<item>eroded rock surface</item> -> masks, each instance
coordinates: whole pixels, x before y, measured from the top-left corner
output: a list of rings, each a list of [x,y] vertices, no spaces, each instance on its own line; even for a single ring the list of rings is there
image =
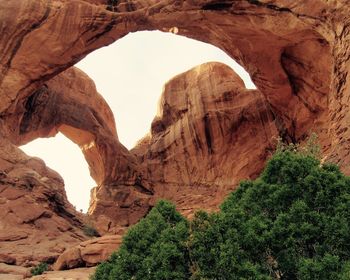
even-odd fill
[[[53,78],[31,94],[28,98],[17,104],[16,114],[6,117],[5,133],[12,142],[18,145],[24,144],[39,137],[53,137],[56,133],[61,132],[80,147],[89,165],[91,175],[95,180],[97,184],[109,183],[119,181],[126,184],[134,172],[133,159],[125,147],[119,143],[113,115],[108,105],[96,89],[95,85],[91,79],[79,69],[72,67]],[[115,165],[115,161],[120,162],[119,166]]]
[[[83,242],[76,246],[67,250],[58,258],[53,267],[54,270],[59,270],[70,269],[83,266],[89,266],[87,267],[95,266],[108,258],[112,253],[118,249],[122,241],[121,235],[106,235],[102,237],[96,238]]]
[[[78,269],[74,269],[67,271],[54,271],[46,272],[42,275],[31,277],[30,280],[89,280],[91,275],[95,272],[95,268],[76,268]]]
[[[9,265],[4,263],[0,263],[0,279],[5,280],[11,280],[22,279],[27,278],[31,276],[30,269],[21,266]]]
[[[0,151],[1,155],[0,166],[1,173],[0,184],[0,263],[12,265],[25,265],[29,266],[40,261],[53,262],[65,249],[86,239],[81,230],[82,221],[66,198],[62,178],[55,172],[47,168],[42,160],[29,157],[8,141],[0,138]]]
[[[23,264],[55,257],[69,244],[75,245],[85,238],[81,233],[82,219],[66,200],[62,179],[39,160],[31,158],[20,152],[17,146],[39,137],[49,137],[60,131],[81,147],[97,185],[93,192],[89,215],[95,220],[101,232],[118,232],[120,228],[134,223],[148,212],[158,197],[173,199],[184,214],[190,215],[193,210],[200,207],[214,209],[228,191],[234,188],[239,179],[256,176],[273,146],[272,139],[278,136],[288,142],[301,142],[313,131],[319,135],[325,158],[339,164],[346,174],[350,174],[349,128],[350,58],[350,9],[345,0],[330,1],[316,0],[311,2],[278,0],[266,1],[230,1],[196,0],[187,1],[121,0],[109,8],[103,0],[24,0],[20,1],[0,1],[0,115],[0,262],[11,264]],[[218,46],[235,59],[249,72],[258,90],[247,91],[234,73],[220,65],[208,64],[194,69],[175,78],[166,85],[159,114],[153,122],[151,133],[130,153],[118,141],[113,117],[107,105],[86,76],[71,66],[92,51],[113,42],[130,32],[155,29],[173,32]],[[34,246],[34,252],[28,253]]]
[[[158,114],[152,124],[152,129],[150,135],[146,136],[132,151],[139,160],[142,172],[141,185],[144,180],[151,186],[154,194],[154,199],[165,198],[175,201],[180,211],[186,214],[191,214],[196,209],[215,209],[227,194],[235,188],[240,180],[256,177],[260,171],[266,159],[273,152],[278,135],[275,118],[271,109],[264,96],[257,90],[247,90],[241,78],[228,66],[218,63],[207,63],[192,69],[172,79],[166,84],[160,101]]]

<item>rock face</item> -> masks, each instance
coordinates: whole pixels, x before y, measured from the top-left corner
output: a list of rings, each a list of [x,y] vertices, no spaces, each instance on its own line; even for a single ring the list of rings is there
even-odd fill
[[[73,208],[67,200],[62,179],[57,173],[47,168],[41,160],[28,157],[13,144],[21,145],[38,137],[45,137],[54,136],[59,130],[73,141],[80,146],[89,164],[91,173],[96,182],[100,184],[117,180],[118,176],[124,176],[123,183],[127,184],[130,177],[135,177],[132,166],[135,160],[123,146],[118,141],[113,115],[102,97],[98,94],[92,81],[78,69],[70,68],[43,85],[26,99],[18,103],[16,113],[7,117],[3,132],[7,135],[7,139],[2,138],[0,167],[1,173],[1,183],[0,187],[1,199],[0,207],[1,213],[0,241],[2,246],[0,261],[12,264],[21,264],[35,260],[53,262],[67,247],[77,244],[86,239],[81,230],[83,226],[83,219]],[[116,170],[115,160],[119,159],[125,169]],[[41,244],[33,250],[33,244]]]
[[[64,189],[63,181],[57,173],[47,168],[42,160],[28,157],[15,146],[5,139],[0,139],[0,146],[1,159],[0,164],[1,175],[0,182],[0,263],[23,265],[30,265],[40,261],[53,262],[65,249],[86,239],[81,230],[82,223],[80,218],[66,199]]]
[[[70,269],[83,266],[95,266],[101,262],[107,259],[114,251],[118,249],[122,241],[121,235],[106,235],[102,237],[97,238],[83,242],[76,246],[65,251],[57,260],[54,265],[53,270],[59,270]]]
[[[77,245],[85,239],[81,232],[83,220],[67,201],[62,180],[59,175],[46,167],[42,161],[28,157],[17,147],[36,138],[54,136],[59,130],[80,146],[90,167],[91,174],[98,186],[93,190],[89,214],[101,232],[118,232],[121,228],[134,223],[148,212],[157,198],[164,197],[174,200],[182,212],[189,216],[196,208],[214,209],[226,194],[235,187],[239,179],[253,177],[261,170],[277,136],[288,142],[301,142],[313,131],[319,135],[325,158],[339,164],[345,173],[350,174],[349,128],[350,58],[350,9],[345,0],[330,1],[316,0],[311,2],[278,0],[264,1],[237,1],[193,0],[189,1],[121,0],[113,7],[108,7],[105,0],[24,0],[20,1],[0,1],[0,122],[0,262],[11,264],[29,264],[33,261],[55,259],[68,244]],[[176,77],[167,83],[158,115],[152,125],[152,131],[130,152],[119,143],[112,113],[87,76],[71,66],[94,50],[109,44],[130,32],[155,29],[173,32],[212,44],[224,50],[249,72],[258,90],[246,90],[237,75],[221,64],[206,64]]]
[[[208,63],[197,67],[175,77],[166,84],[160,102],[158,115],[153,121],[151,134],[147,136],[132,151],[140,162],[142,178],[141,182],[146,181],[154,194],[154,199],[165,198],[175,201],[180,211],[186,214],[193,213],[193,209],[215,209],[225,196],[237,186],[240,179],[256,177],[267,158],[273,150],[278,134],[275,118],[270,107],[259,90],[246,90],[243,81],[229,67],[219,63]]]
[[[16,114],[6,117],[5,133],[14,144],[21,145],[39,137],[49,137],[61,132],[80,147],[89,165],[91,175],[95,180],[97,184],[110,183],[119,180],[124,183],[132,176],[134,160],[127,150],[119,143],[113,115],[109,107],[96,90],[94,83],[89,77],[77,68],[72,67],[53,78],[31,94],[28,98],[17,104]],[[116,170],[115,161],[120,162],[119,168],[125,168]]]
[[[31,276],[30,269],[24,267],[12,265],[9,265],[4,263],[0,263],[0,278],[3,280],[10,279],[8,280],[23,279]]]
[[[91,275],[93,274],[95,269],[93,268],[77,268],[79,269],[74,269],[67,271],[55,271],[45,272],[44,274],[37,276],[31,277],[30,280],[89,280]]]

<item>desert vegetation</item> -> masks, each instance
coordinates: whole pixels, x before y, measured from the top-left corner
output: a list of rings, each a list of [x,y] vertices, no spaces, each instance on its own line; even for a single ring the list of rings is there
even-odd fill
[[[93,225],[89,224],[85,224],[83,228],[83,232],[86,236],[91,237],[100,237],[100,235]]]
[[[43,262],[41,262],[41,263],[31,269],[30,271],[33,276],[40,275],[42,274],[49,269],[49,267],[47,263]]]
[[[343,175],[335,164],[321,164],[315,145],[310,145],[305,148],[291,146],[280,146],[267,164],[260,177],[253,181],[241,182],[239,188],[228,197],[222,204],[218,213],[197,212],[193,220],[189,222],[177,212],[174,205],[166,201],[159,201],[147,216],[128,231],[119,250],[113,254],[109,260],[99,265],[92,280],[121,279],[223,279],[350,279],[350,178]]]

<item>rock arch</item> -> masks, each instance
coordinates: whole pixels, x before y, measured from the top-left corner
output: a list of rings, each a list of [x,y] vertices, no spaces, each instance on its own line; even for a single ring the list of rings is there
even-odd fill
[[[273,120],[273,130],[288,141],[302,141],[312,129],[318,133],[326,155],[334,161],[341,163],[345,172],[349,172],[347,164],[350,156],[346,148],[346,143],[350,138],[347,128],[349,123],[347,105],[349,82],[347,75],[349,67],[349,19],[346,1],[337,1],[336,5],[328,1],[318,0],[311,5],[299,0],[292,5],[282,0],[267,4],[263,1],[214,1],[202,0],[180,1],[159,1],[151,0],[119,1],[113,12],[106,9],[106,5],[103,0],[69,1],[57,0],[49,1],[26,0],[22,1],[4,1],[0,3],[1,33],[0,45],[3,51],[0,57],[0,93],[2,97],[0,104],[0,126],[2,136],[17,145],[28,141],[37,135],[47,136],[59,129],[84,149],[94,177],[101,186],[95,190],[91,214],[101,217],[101,229],[107,231],[113,228],[113,223],[124,225],[131,224],[148,211],[158,187],[149,177],[139,175],[154,173],[147,171],[148,165],[141,161],[145,158],[152,159],[152,154],[145,155],[140,149],[130,153],[121,147],[113,130],[108,110],[94,114],[93,107],[85,108],[86,119],[99,125],[100,129],[87,125],[80,131],[82,123],[73,123],[74,112],[61,112],[59,119],[45,127],[39,122],[33,131],[30,124],[35,122],[26,109],[33,101],[38,109],[42,98],[58,98],[63,105],[72,102],[87,105],[86,100],[73,91],[67,94],[69,100],[64,100],[56,87],[59,80],[63,83],[70,82],[69,72],[78,81],[79,76],[73,68],[65,71],[93,50],[108,45],[130,32],[155,29],[170,31],[215,45],[226,52],[243,66],[250,74],[258,89],[260,101],[254,98],[254,107],[268,121]],[[153,125],[155,137],[165,126],[165,119],[161,117]],[[242,111],[239,117],[254,122],[259,119]],[[208,129],[203,131],[207,144],[213,132]],[[210,115],[204,114],[204,123],[210,121]],[[152,141],[146,139],[142,144],[152,146]],[[211,71],[203,67],[203,75]],[[213,67],[218,71],[225,71],[220,67]],[[238,85],[231,85],[231,93]],[[116,172],[116,167],[121,168],[123,172]],[[235,90],[235,96],[243,89]],[[111,165],[111,159],[118,163]]]
[[[38,137],[47,137],[55,135],[57,132],[61,132],[80,147],[89,165],[91,175],[98,185],[111,183],[113,181],[118,181],[118,174],[125,174],[129,177],[132,177],[135,170],[132,155],[119,143],[113,114],[102,96],[97,92],[93,81],[79,69],[72,67],[51,79],[33,93],[22,103],[24,108],[22,108],[23,115],[18,118],[20,120],[15,129],[20,132],[12,141],[20,145],[28,142]],[[121,162],[121,166],[129,169],[132,174],[128,174],[125,170],[116,171],[115,161]],[[124,182],[126,178],[119,178]]]

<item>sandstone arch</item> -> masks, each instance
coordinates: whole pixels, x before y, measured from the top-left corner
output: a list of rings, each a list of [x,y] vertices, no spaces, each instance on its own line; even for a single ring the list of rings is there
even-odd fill
[[[3,3],[3,11],[23,20],[24,27],[27,31],[16,42],[19,48],[13,48],[7,43],[2,72],[7,74],[0,80],[2,90],[7,93],[8,102],[3,102],[1,110],[5,110],[17,96],[26,95],[44,81],[73,64],[85,55],[95,49],[110,43],[131,31],[150,29],[158,29],[167,31],[176,26],[180,34],[213,44],[224,50],[247,69],[256,85],[265,95],[280,117],[282,127],[292,139],[301,137],[310,125],[304,119],[314,119],[315,111],[320,112],[324,106],[325,92],[328,91],[331,72],[330,48],[331,34],[326,28],[330,29],[323,17],[332,15],[326,13],[329,6],[322,1],[318,1],[319,10],[312,10],[308,5],[300,4],[289,7],[282,1],[270,5],[257,1],[242,1],[224,5],[219,1],[187,1],[183,2],[153,1],[120,1],[115,12],[108,12],[102,1],[76,1],[60,2],[32,1],[26,0],[25,4]],[[294,85],[293,72],[299,65],[299,71],[318,73],[323,79],[305,81],[300,78],[298,82],[298,91]],[[16,27],[9,21],[5,34],[14,36]],[[311,62],[308,51],[316,49],[315,56],[323,58]],[[31,55],[31,59],[25,59],[33,48],[39,50],[39,54]],[[51,32],[59,36],[55,36],[49,40],[44,39]],[[32,11],[30,18],[22,17]],[[20,5],[25,8],[17,9],[16,5]],[[273,23],[267,19],[274,17]],[[321,87],[314,84],[322,82]],[[3,40],[12,41],[4,36]],[[296,115],[304,115],[302,119]],[[318,104],[312,104],[321,99]]]
[[[26,105],[33,96],[41,96],[51,92],[50,85],[58,92],[56,82],[61,79],[64,83],[69,81],[66,73],[74,73],[74,68],[63,72],[93,50],[109,44],[130,32],[145,30],[175,31],[179,34],[210,43],[222,49],[242,65],[250,74],[258,89],[249,102],[241,105],[230,121],[238,124],[232,128],[239,130],[242,118],[259,132],[259,128],[268,126],[269,136],[279,135],[290,141],[301,141],[312,130],[319,134],[325,156],[340,164],[346,173],[350,172],[349,165],[350,153],[347,147],[350,136],[348,131],[349,121],[348,103],[350,82],[348,76],[350,46],[350,26],[349,9],[345,0],[337,1],[316,0],[311,3],[300,1],[289,2],[284,0],[266,1],[214,1],[210,0],[164,1],[151,0],[119,1],[114,13],[107,10],[103,0],[51,0],[0,1],[0,44],[2,51],[0,55],[0,123],[1,141],[17,153],[16,146],[40,135],[47,136],[59,129],[82,146],[90,144],[94,139],[96,146],[86,151],[86,156],[92,167],[93,175],[100,184],[94,193],[94,201],[90,213],[99,219],[99,227],[104,231],[113,231],[115,227],[131,224],[147,212],[154,199],[165,195],[174,182],[161,181],[154,167],[157,161],[164,162],[172,149],[168,138],[164,132],[171,127],[181,135],[187,133],[176,127],[176,122],[188,122],[188,108],[173,106],[170,111],[175,116],[159,116],[153,124],[152,137],[146,139],[131,153],[123,149],[118,142],[107,112],[99,112],[102,122],[95,117],[91,107],[85,111],[88,120],[101,124],[102,130],[87,126],[77,132],[81,123],[71,123],[75,113],[70,111],[69,117],[50,123],[49,129],[38,122],[34,130],[30,127],[36,122],[26,112]],[[216,132],[205,128],[210,117],[217,118],[216,114],[202,110],[198,123],[203,128],[201,137],[207,142],[219,143],[226,137],[212,137]],[[243,91],[236,79],[229,87],[227,98],[236,99]],[[181,205],[187,205],[189,200],[194,206],[199,201],[185,195],[177,197],[170,192],[170,196]],[[266,155],[262,153],[247,174],[251,175],[260,168]],[[210,67],[201,69],[203,75],[210,73],[219,80],[215,73],[225,72],[222,67],[216,65],[211,73]],[[86,106],[86,100],[73,92],[65,94],[73,101]],[[197,69],[174,80],[172,86],[180,88],[183,81]],[[205,160],[211,159],[212,145],[207,146]],[[2,159],[8,165],[16,165],[16,160],[6,160],[4,155]],[[70,104],[58,94],[53,94],[64,104]],[[215,192],[223,194],[233,186],[228,186],[221,192],[219,188]],[[173,183],[161,190],[159,183]],[[40,108],[41,98],[35,100],[36,108]],[[189,182],[192,187],[199,187],[198,181]],[[220,100],[226,99],[219,86]],[[201,87],[202,83],[193,83],[191,88]],[[190,145],[198,145],[203,140],[197,140]],[[145,152],[145,147],[158,153]],[[173,153],[174,157],[184,155],[180,153]],[[126,172],[116,172],[116,167]],[[268,150],[268,142],[262,146]],[[116,164],[110,164],[110,160],[114,160]],[[46,173],[44,166],[40,172]],[[161,144],[155,142],[161,138]],[[174,168],[170,165],[163,168]]]
[[[135,172],[133,165],[134,160],[127,150],[119,143],[113,114],[101,95],[97,93],[94,83],[80,70],[76,68],[70,68],[49,81],[27,98],[23,104],[23,115],[18,118],[20,121],[14,129],[20,132],[15,138],[14,136],[13,142],[19,145],[30,141],[38,137],[47,137],[55,135],[57,132],[61,132],[80,147],[90,167],[91,175],[98,185],[102,184],[109,183],[116,180],[119,175],[127,172],[124,170],[116,171],[116,166],[113,162],[121,162],[121,166],[129,168],[131,173]],[[124,182],[126,178],[120,178]],[[128,174],[129,178],[134,175]]]

